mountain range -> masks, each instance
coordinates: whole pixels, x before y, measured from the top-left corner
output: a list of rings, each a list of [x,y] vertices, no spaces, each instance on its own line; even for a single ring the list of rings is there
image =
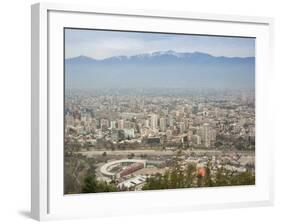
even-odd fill
[[[209,54],[200,52],[177,52],[171,51],[159,51],[151,53],[132,55],[134,56],[116,56],[98,60],[82,55],[77,57],[65,59],[65,82],[66,88],[77,88],[81,89],[85,88],[89,89],[94,88],[213,88],[217,89],[254,88],[255,78],[255,57],[235,57],[213,56]]]

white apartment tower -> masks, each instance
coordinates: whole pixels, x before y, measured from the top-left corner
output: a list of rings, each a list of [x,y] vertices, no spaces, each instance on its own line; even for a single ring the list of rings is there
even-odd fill
[[[211,144],[211,129],[208,123],[204,123],[203,126],[200,127],[199,133],[201,137],[202,141],[202,143],[203,143],[205,147],[209,147]]]
[[[160,118],[159,122],[160,124],[160,130],[161,132],[165,132],[166,130],[166,118],[162,118],[164,117]]]
[[[156,128],[157,130],[158,124],[158,118],[156,114],[152,114],[151,117],[151,121],[150,119],[151,123],[151,128],[155,130]]]

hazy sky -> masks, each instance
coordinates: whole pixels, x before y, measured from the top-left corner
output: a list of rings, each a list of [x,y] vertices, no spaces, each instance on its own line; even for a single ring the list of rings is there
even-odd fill
[[[83,55],[97,59],[101,59],[114,56],[126,55],[127,56],[158,51],[164,51],[171,50],[179,52],[193,52],[195,51],[207,53],[216,56],[243,57],[255,56],[255,38],[224,37],[208,36],[191,35],[159,34],[152,33],[130,32],[104,31],[76,29],[65,29],[65,57],[68,58]]]

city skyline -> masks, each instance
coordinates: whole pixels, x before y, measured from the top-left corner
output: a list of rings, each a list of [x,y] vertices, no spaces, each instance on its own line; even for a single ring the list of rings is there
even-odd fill
[[[66,93],[65,106],[65,193],[88,193],[164,189],[222,186],[255,185],[255,101],[254,92],[249,91],[233,92],[216,91],[203,94],[192,94],[183,92],[179,94],[153,94],[149,92],[128,89],[121,92],[114,90],[95,90],[91,91],[75,90]],[[159,182],[159,175],[168,178],[166,183]],[[191,172],[193,176],[185,176],[185,172]],[[176,171],[181,173],[176,173],[178,179],[173,179]]]

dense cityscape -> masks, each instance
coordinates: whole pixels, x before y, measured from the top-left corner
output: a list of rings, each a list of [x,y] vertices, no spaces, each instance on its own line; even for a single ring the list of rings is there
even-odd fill
[[[65,151],[65,171],[64,190],[65,194],[126,191],[218,186],[249,185],[255,184],[255,99],[254,90],[225,90],[203,89],[194,90],[177,88],[107,89],[103,88],[93,90],[65,89]]]

